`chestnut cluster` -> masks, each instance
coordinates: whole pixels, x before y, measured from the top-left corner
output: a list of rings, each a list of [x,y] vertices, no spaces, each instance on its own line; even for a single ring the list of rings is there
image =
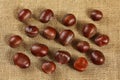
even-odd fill
[[[71,30],[69,30],[67,29],[60,32],[59,32],[54,28],[50,26],[48,26],[44,29],[43,34],[43,35],[46,39],[51,40],[55,40],[55,39],[59,41],[63,46],[66,46],[70,44],[74,40],[75,36],[74,32]],[[103,46],[108,44],[109,42],[109,38],[107,35],[103,34],[99,34],[97,33],[97,29],[95,25],[91,23],[89,23],[84,25],[82,30],[83,36],[84,36],[92,40],[99,46]],[[97,50],[91,50],[89,43],[85,41],[79,41],[75,46],[76,49],[80,52],[84,53],[89,54],[89,56],[92,62],[97,65],[101,65],[105,62],[105,58],[102,52]],[[17,52],[13,57],[14,64],[20,67],[21,68],[27,68],[30,66],[31,62],[28,56],[21,52]],[[49,50],[50,51],[48,46],[44,44],[38,43],[36,43],[31,46],[30,50],[33,55],[37,57],[43,57],[49,54]],[[62,64],[66,64],[70,62],[72,57],[70,53],[67,51],[62,50],[58,50],[54,55],[55,60],[59,63]],[[75,69],[79,71],[83,71],[86,70],[87,66],[88,66],[88,62],[86,58],[82,57],[78,57],[73,63],[74,70]],[[50,9],[45,9],[45,10],[41,12],[39,19],[40,22],[45,23],[49,22],[54,16],[54,14],[52,10]],[[70,27],[76,24],[76,17],[72,14],[66,14],[63,18],[61,22],[64,25],[68,27]],[[47,61],[42,64],[41,68],[44,72],[49,74],[54,72],[56,68],[56,64],[52,61]],[[15,48],[19,46],[20,46],[23,42],[24,41],[21,36],[17,35],[14,35],[10,37],[9,42],[10,47]],[[18,15],[18,19],[22,22],[24,22],[28,20],[32,16],[32,12],[28,9],[24,9],[20,11]],[[30,25],[26,27],[25,30],[26,35],[32,38],[36,37],[39,33],[39,30],[37,26],[34,26]],[[93,10],[90,15],[91,19],[94,21],[98,21],[102,19],[103,15],[101,11],[97,10]]]

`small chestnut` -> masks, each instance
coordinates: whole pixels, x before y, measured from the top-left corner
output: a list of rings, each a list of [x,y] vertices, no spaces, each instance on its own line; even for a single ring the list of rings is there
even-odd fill
[[[39,32],[39,29],[35,26],[27,26],[25,29],[26,34],[30,37],[32,37],[32,38],[37,36]]]
[[[86,70],[87,66],[88,66],[88,62],[87,61],[84,57],[78,57],[80,58],[76,59],[73,65],[75,69],[81,72]]]
[[[14,35],[10,37],[8,43],[9,41],[9,46],[13,48],[15,48],[19,46],[22,42],[23,41],[21,37],[18,35]]]
[[[47,55],[49,50],[47,46],[43,44],[36,43],[32,45],[31,49],[31,53],[36,56],[39,57],[43,57]]]
[[[101,47],[107,45],[109,42],[109,37],[108,36],[103,34],[100,34],[96,36],[94,40],[94,41],[97,45]]]
[[[53,11],[51,9],[47,9],[41,12],[39,20],[43,23],[47,23],[49,20],[50,22],[50,20],[54,15]]]
[[[79,41],[76,47],[78,51],[85,53],[90,49],[90,46],[88,42],[84,41],[80,41],[80,43]]]
[[[66,45],[70,44],[74,38],[74,34],[73,31],[69,30],[62,30],[64,31],[60,32],[59,37],[59,42],[63,45],[65,46]]]
[[[56,68],[56,67],[55,63],[51,61],[46,61],[48,62],[44,62],[42,65],[42,69],[45,73],[50,74],[54,72]]]
[[[23,22],[30,18],[32,14],[30,10],[28,9],[24,9],[20,11],[18,15],[18,19]]]
[[[62,23],[66,26],[71,26],[75,24],[76,22],[76,17],[72,14],[66,14],[62,20]]]
[[[91,38],[97,33],[97,29],[95,25],[91,23],[87,23],[89,24],[85,24],[83,27],[83,30],[82,31],[84,36],[88,38]]]
[[[57,62],[61,64],[65,64],[69,62],[71,58],[71,56],[69,52],[65,51],[57,51],[55,55],[55,58]]]
[[[97,50],[94,50],[90,53],[90,57],[93,63],[97,65],[101,65],[105,62],[105,58],[102,52],[101,52]]]
[[[57,31],[55,31],[57,30],[49,26],[43,31],[44,38],[45,37],[50,40],[52,40],[56,38]]]
[[[19,53],[16,53],[13,57],[14,64],[20,67],[21,68],[28,68],[29,67],[31,62],[30,61],[29,57],[23,53],[17,52]]]
[[[101,20],[103,17],[103,13],[99,10],[95,10],[91,11],[91,12],[90,16],[92,20],[97,21]]]

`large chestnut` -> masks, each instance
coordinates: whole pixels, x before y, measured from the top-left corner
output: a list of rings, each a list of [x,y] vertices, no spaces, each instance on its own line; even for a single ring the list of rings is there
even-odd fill
[[[59,42],[63,45],[67,45],[71,43],[74,38],[74,35],[73,31],[69,30],[62,30],[64,31],[60,32],[59,37]]]
[[[47,55],[49,50],[47,46],[43,44],[36,43],[32,45],[31,49],[31,53],[36,56],[39,57],[43,57]]]
[[[28,68],[30,65],[30,60],[28,56],[23,53],[17,52],[19,53],[16,53],[13,57],[14,64],[20,67],[21,68]]]

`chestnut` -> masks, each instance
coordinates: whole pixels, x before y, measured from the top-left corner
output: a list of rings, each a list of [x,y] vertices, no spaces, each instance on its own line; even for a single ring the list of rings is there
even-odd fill
[[[105,58],[102,52],[97,50],[93,50],[92,52],[91,50],[90,57],[93,63],[97,65],[101,65],[104,64],[105,60]]]
[[[83,27],[83,30],[82,31],[84,36],[88,38],[91,38],[97,33],[97,29],[95,25],[91,23],[87,23],[89,24],[85,24]]]
[[[69,44],[73,41],[74,37],[74,35],[73,31],[69,30],[62,30],[64,31],[60,32],[59,37],[59,42],[63,45],[65,46]]]
[[[49,20],[50,22],[50,20],[54,15],[53,11],[51,9],[47,9],[41,12],[39,20],[43,23],[47,23]]]
[[[14,35],[10,37],[8,43],[9,41],[9,46],[13,48],[15,48],[19,46],[22,42],[23,41],[21,37],[18,35]]]
[[[39,57],[43,57],[47,55],[49,50],[47,46],[43,44],[36,43],[32,45],[31,49],[31,53],[36,56]]]
[[[21,68],[28,68],[29,67],[31,63],[29,57],[23,53],[19,52],[17,53],[13,56],[13,58],[14,64],[20,67]]]
[[[65,64],[69,62],[71,58],[71,56],[69,52],[65,51],[57,51],[55,55],[55,58],[57,62],[61,64]]]
[[[42,69],[45,73],[50,74],[54,72],[56,68],[56,66],[54,62],[50,61],[47,61],[42,64]]]
[[[62,22],[64,25],[69,27],[70,26],[74,25],[76,22],[76,17],[72,14],[66,14],[62,20]]]
[[[87,66],[88,66],[88,62],[87,62],[86,58],[82,57],[78,57],[80,58],[76,59],[73,65],[75,69],[81,72],[86,70]]]
[[[43,32],[44,37],[50,40],[52,40],[56,38],[57,33],[56,29],[52,28],[53,27],[48,26]]]
[[[30,10],[28,9],[24,9],[20,11],[18,15],[18,19],[23,22],[30,18],[32,14]]]
[[[99,10],[95,10],[91,11],[91,12],[90,16],[93,21],[98,21],[102,19],[103,17],[103,13]]]
[[[37,36],[39,32],[39,29],[35,26],[27,26],[25,29],[26,34],[30,37],[32,37],[32,38]]]
[[[107,35],[103,34],[99,34],[95,37],[94,41],[97,45],[101,47],[107,45],[109,42],[109,37]]]
[[[88,42],[84,41],[79,41],[81,42],[78,42],[76,47],[78,51],[85,53],[90,49],[90,46]]]

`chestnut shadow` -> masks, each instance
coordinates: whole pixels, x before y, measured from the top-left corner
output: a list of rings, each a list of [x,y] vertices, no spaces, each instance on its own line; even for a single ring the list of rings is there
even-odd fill
[[[6,58],[11,65],[14,65],[13,58],[14,55],[16,51],[10,50],[5,53],[6,57]]]
[[[9,44],[9,40],[12,35],[15,35],[11,33],[7,35],[4,37],[5,44],[6,43],[8,46]]]
[[[91,55],[90,56],[91,53],[94,49],[93,50],[92,48],[88,50],[85,54],[86,58],[87,56],[88,61],[92,62],[91,61],[90,57]]]
[[[83,21],[79,21],[79,19],[76,25],[76,31],[78,31],[78,32],[82,37],[83,35],[82,31],[83,27],[87,22]]]
[[[55,17],[62,25],[62,20],[66,14],[69,14],[67,12],[61,11],[60,12],[59,11],[57,15],[54,15],[57,17]]]
[[[73,55],[68,63],[68,66],[73,69],[74,69],[74,63],[75,61],[78,57],[74,55]]]
[[[26,35],[25,31],[25,27],[29,26],[25,24],[20,24],[19,26],[18,24],[18,29],[22,35]]]
[[[90,15],[93,9],[91,8],[90,8],[86,10],[86,13],[89,19],[90,18],[91,19]]]
[[[80,39],[74,39],[71,44],[74,49],[76,50],[76,47],[77,43],[81,41]]]
[[[40,7],[35,9],[34,9],[32,17],[36,20],[39,21],[39,18],[42,11],[46,9],[45,7]]]
[[[53,60],[51,61],[56,61],[55,58],[55,56],[56,52],[60,49],[58,48],[50,48],[49,54],[48,55],[49,59]]]

